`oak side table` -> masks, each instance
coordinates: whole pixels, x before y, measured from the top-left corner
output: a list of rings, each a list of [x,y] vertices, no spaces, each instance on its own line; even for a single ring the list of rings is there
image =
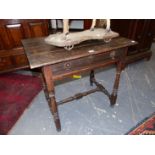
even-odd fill
[[[25,52],[28,59],[29,63],[31,69],[37,68],[41,68],[43,77],[43,82],[45,94],[47,100],[51,111],[53,115],[54,120],[57,131],[61,131],[61,126],[58,111],[58,106],[73,100],[82,98],[82,97],[98,91],[103,92],[109,99],[111,106],[114,106],[116,102],[121,72],[124,67],[125,61],[125,57],[127,53],[128,47],[138,43],[134,41],[123,37],[118,37],[114,39],[110,42],[106,43],[100,40],[87,41],[80,44],[76,46],[72,50],[68,51],[63,48],[57,47],[50,45],[46,44],[43,37],[41,38],[36,38],[26,39],[22,40]],[[90,70],[90,85],[96,84],[96,88],[94,89],[76,94],[74,96],[70,97],[58,102],[56,102],[54,86],[54,81],[63,79],[63,78],[79,73],[85,72]],[[97,82],[95,78],[94,71],[95,69],[100,68],[111,65],[116,63],[116,72],[114,84],[112,93],[109,93],[104,86]]]

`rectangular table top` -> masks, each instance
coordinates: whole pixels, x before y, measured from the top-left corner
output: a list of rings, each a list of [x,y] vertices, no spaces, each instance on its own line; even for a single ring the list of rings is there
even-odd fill
[[[57,63],[67,61],[76,59],[92,55],[107,52],[121,48],[126,47],[128,47],[136,44],[138,43],[134,41],[123,37],[118,37],[113,39],[108,43],[106,43],[102,40],[95,40],[87,41],[75,46],[72,50],[69,51],[65,49],[62,47],[56,47],[48,44],[44,41],[45,37],[40,37],[42,38],[34,38],[21,40],[24,47],[25,52],[27,56],[30,66],[31,69],[41,67],[43,66]]]

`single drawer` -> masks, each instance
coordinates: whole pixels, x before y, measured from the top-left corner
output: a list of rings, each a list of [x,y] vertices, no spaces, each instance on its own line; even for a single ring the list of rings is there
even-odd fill
[[[73,71],[78,70],[85,68],[89,68],[91,65],[105,63],[111,60],[116,60],[116,61],[120,58],[121,58],[122,55],[124,51],[123,49],[118,49],[118,50],[100,54],[90,54],[89,56],[77,59],[64,62],[59,63],[52,65],[52,70],[54,75],[62,74],[65,73]]]

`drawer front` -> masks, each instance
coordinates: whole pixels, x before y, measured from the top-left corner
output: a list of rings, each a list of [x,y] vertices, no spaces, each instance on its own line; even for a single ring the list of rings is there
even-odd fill
[[[56,75],[66,73],[71,71],[78,70],[85,68],[87,68],[92,65],[95,64],[99,64],[110,61],[111,60],[115,60],[119,59],[122,55],[124,51],[122,49],[118,49],[120,50],[113,51],[106,53],[99,54],[97,55],[91,54],[90,56],[74,60],[72,60],[65,62],[60,63],[52,65],[52,70],[54,75]]]
[[[0,57],[0,71],[1,71],[12,68],[13,67],[11,59],[11,57]]]

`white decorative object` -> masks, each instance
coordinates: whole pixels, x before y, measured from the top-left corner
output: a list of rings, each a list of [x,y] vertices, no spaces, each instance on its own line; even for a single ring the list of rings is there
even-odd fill
[[[96,19],[93,19],[91,27],[89,30],[85,30],[81,32],[75,32],[69,33],[69,19],[64,19],[63,22],[63,33],[60,33],[52,34],[45,38],[45,42],[48,44],[60,47],[63,47],[68,50],[71,50],[74,46],[75,45],[87,40],[94,40],[98,39],[98,40],[102,39],[106,42],[112,41],[110,40],[113,38],[119,36],[119,34],[115,32],[111,31],[110,26],[110,21],[111,20],[107,19],[107,24],[105,29],[103,28],[95,28],[96,23]]]

